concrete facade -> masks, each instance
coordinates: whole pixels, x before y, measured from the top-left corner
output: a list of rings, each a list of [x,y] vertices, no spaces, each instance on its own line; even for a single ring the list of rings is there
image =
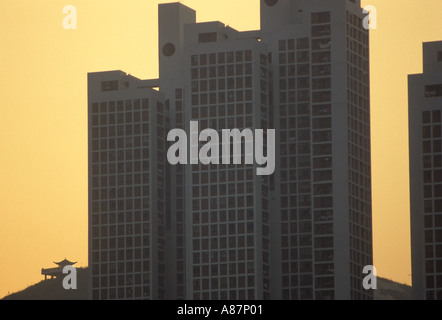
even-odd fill
[[[408,76],[409,93],[409,138],[410,170],[410,202],[412,277],[413,299],[442,299],[442,149],[441,121],[442,105],[442,41],[423,43],[423,73]]]
[[[121,99],[138,99],[139,95],[163,105],[164,123],[158,129],[151,125],[149,154],[150,192],[164,179],[165,191],[164,220],[150,223],[147,232],[160,237],[161,249],[157,256],[164,265],[155,292],[143,298],[161,299],[372,299],[372,292],[362,288],[363,267],[372,263],[371,177],[369,75],[369,32],[362,27],[363,16],[360,1],[346,0],[329,1],[323,0],[261,0],[261,29],[241,32],[219,22],[196,23],[195,11],[179,3],[159,4],[159,47],[160,79],[151,81],[132,80],[140,87],[159,85],[159,92],[148,88],[126,91],[118,90],[112,98],[98,85],[107,78],[125,79],[126,75],[118,73],[99,73],[90,75],[89,104]],[[222,129],[276,129],[276,171],[270,176],[256,176],[256,164],[205,165],[195,164],[170,166],[166,159],[153,161],[156,150],[155,141],[164,141],[168,130],[179,128],[190,132],[190,121],[198,121],[201,130],[211,128],[220,133]],[[111,260],[98,260],[100,249],[94,247],[94,186],[90,185],[90,266],[107,265]],[[99,283],[92,291],[93,298],[112,298],[98,293],[103,286]],[[90,127],[90,153],[93,149],[93,123]],[[111,292],[120,290],[118,283],[105,289]],[[107,279],[109,275],[98,272],[93,277]],[[90,184],[95,176],[90,162]],[[159,172],[159,168],[167,170],[165,175]],[[151,114],[150,124],[156,116]]]

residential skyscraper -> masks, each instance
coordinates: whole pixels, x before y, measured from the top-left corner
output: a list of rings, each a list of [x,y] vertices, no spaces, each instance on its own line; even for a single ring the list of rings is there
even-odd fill
[[[158,85],[157,81],[143,81],[119,71],[90,73],[88,77],[89,165],[89,264],[91,271],[91,299],[165,299],[165,238],[166,178],[166,134],[165,130],[166,116],[163,95],[151,88]]]
[[[184,166],[180,165],[172,167],[171,185],[176,198],[176,215],[172,209],[172,219],[177,219],[171,237],[176,237],[177,258],[176,273],[173,265],[171,275],[177,274],[177,298],[194,299],[270,299],[269,212],[269,201],[268,178],[256,175],[256,166],[245,165],[244,157],[240,164],[229,164],[212,165],[195,164]],[[172,92],[174,100],[170,105],[172,127],[190,130],[189,121],[198,121],[200,130],[209,128],[217,130],[221,137],[223,129],[267,128],[269,119],[269,88],[268,53],[266,45],[257,40],[257,36],[239,32],[219,22],[199,23],[186,23],[195,15],[183,6],[176,4],[160,4],[160,90],[164,90],[162,83],[177,83]],[[173,21],[183,21],[182,26],[169,26],[171,16]],[[171,64],[183,71],[177,74],[176,69],[170,69]],[[165,91],[172,90],[168,86]]]
[[[411,231],[412,279],[413,299],[442,299],[442,134],[441,130],[442,102],[442,41],[423,43],[423,73],[410,75],[408,79],[409,91],[409,142],[410,164],[410,197]]]
[[[179,3],[159,4],[159,80],[132,80],[139,89],[131,91],[118,90],[114,102],[139,99],[139,91],[151,102],[160,106],[162,122],[153,122],[156,116],[150,115],[148,159],[142,159],[151,163],[148,173],[154,180],[142,180],[141,187],[147,182],[149,192],[161,188],[165,205],[150,209],[149,228],[142,231],[141,237],[156,235],[160,247],[149,262],[158,266],[158,296],[152,293],[144,298],[198,299],[370,299],[373,293],[362,288],[363,267],[372,264],[369,69],[368,31],[363,28],[360,0],[261,0],[261,29],[241,32],[219,22],[196,23],[195,11]],[[176,128],[191,132],[191,122],[197,122],[199,130],[214,129],[222,136],[224,129],[237,129],[245,135],[245,129],[276,129],[276,167],[272,175],[257,175],[258,164],[245,164],[245,158],[254,152],[246,149],[247,138],[240,143],[242,155],[240,164],[203,164],[199,163],[170,165],[165,158],[165,150],[157,147],[166,140],[168,131]],[[124,76],[117,73],[96,73],[95,87],[90,86],[89,105],[110,101],[106,92],[100,92],[99,83]],[[101,200],[101,184],[90,190],[90,201]],[[90,252],[92,261],[110,261],[108,257],[100,255],[101,248]],[[96,291],[119,289],[117,285],[103,287],[102,282],[96,282]],[[94,178],[94,167],[90,167],[90,180]],[[131,209],[127,207],[122,215],[131,215]],[[151,241],[149,249],[153,250],[157,242]],[[112,298],[96,293],[95,298]],[[145,87],[159,86],[159,92]],[[125,180],[126,188],[134,182]],[[149,194],[149,199],[156,199],[154,194]],[[262,147],[268,152],[269,144]],[[121,148],[133,149],[131,145]],[[94,234],[91,226],[91,241]]]
[[[274,234],[281,234],[280,240],[273,237],[272,251],[276,265],[272,269],[272,282],[276,284],[273,296],[284,299],[362,299],[371,297],[371,292],[362,288],[361,276],[363,267],[372,264],[371,166],[369,82],[369,35],[362,23],[364,17],[359,1],[272,1],[261,1],[261,27],[262,41],[268,45],[272,60],[273,80],[274,126],[280,135],[278,171],[275,175],[274,206]]]

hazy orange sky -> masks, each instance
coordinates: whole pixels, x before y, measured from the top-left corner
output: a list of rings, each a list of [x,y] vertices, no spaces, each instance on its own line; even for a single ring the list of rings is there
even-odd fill
[[[40,273],[42,267],[53,267],[52,262],[66,258],[77,261],[77,266],[87,266],[87,73],[95,71],[121,70],[143,79],[158,77],[157,45],[157,4],[170,1],[142,0],[0,0],[0,140],[0,297],[22,289],[43,279]],[[422,72],[422,42],[442,40],[442,0],[365,0],[364,5],[374,5],[377,9],[377,29],[371,31],[371,70],[374,260],[379,276],[410,284],[409,190],[408,172],[407,74]],[[259,0],[189,0],[181,2],[197,10],[198,22],[219,20],[241,31],[259,29]],[[62,24],[65,15],[62,11],[65,5],[73,5],[77,8],[78,29],[65,31]]]

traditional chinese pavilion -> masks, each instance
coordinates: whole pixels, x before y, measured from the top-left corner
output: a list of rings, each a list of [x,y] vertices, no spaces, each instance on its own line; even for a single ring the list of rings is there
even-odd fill
[[[41,274],[45,276],[45,281],[49,275],[51,277],[51,279],[55,277],[55,278],[62,274],[63,268],[66,266],[71,266],[77,263],[78,262],[72,262],[68,260],[65,257],[65,259],[59,262],[55,262],[53,263],[59,266],[57,267],[44,269],[43,267],[41,270]]]

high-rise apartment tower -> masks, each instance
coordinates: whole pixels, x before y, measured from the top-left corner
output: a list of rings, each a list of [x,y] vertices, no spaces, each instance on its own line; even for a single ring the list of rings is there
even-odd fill
[[[148,260],[150,277],[148,298],[189,299],[370,299],[373,293],[362,288],[363,267],[372,264],[369,69],[368,31],[364,29],[362,9],[358,0],[261,0],[261,30],[240,32],[220,22],[196,23],[195,11],[179,3],[159,4],[159,80],[135,80],[131,90],[124,87],[126,76],[119,73],[91,73],[89,90],[90,126],[90,250],[94,298],[120,298],[109,292],[127,292],[127,281],[120,290],[119,282],[109,282],[110,276],[102,273],[101,266],[111,263],[110,254],[102,256],[101,244],[115,237],[116,244],[128,234],[109,233],[111,227],[119,228],[119,221],[109,222],[110,210],[100,203],[110,201],[100,182],[94,187],[94,178],[101,181],[107,171],[93,171],[94,139],[101,149],[101,136],[94,138],[94,104],[102,114],[96,115],[110,117],[111,111],[100,106],[105,103],[148,99],[149,116],[148,157],[139,159],[150,164],[147,170],[150,180],[138,180],[148,191],[149,219],[145,221],[140,207],[141,220],[129,222],[133,226],[148,223],[139,236],[151,238]],[[165,142],[168,131],[177,128],[189,133],[196,122],[199,130],[214,129],[222,136],[224,129],[252,130],[275,130],[275,171],[269,175],[257,175],[258,164],[245,164],[245,157],[254,151],[246,148],[247,138],[239,144],[243,155],[239,164],[230,159],[230,164],[168,164],[165,149],[174,142]],[[111,98],[102,81],[120,83]],[[142,255],[122,258],[122,263],[145,263]],[[135,209],[125,206],[120,216],[134,216]],[[134,180],[124,180],[124,187],[135,190]],[[127,127],[136,119],[134,109],[132,118],[123,118]],[[119,248],[115,248],[117,256],[112,262],[119,266]],[[93,211],[95,202],[100,202],[98,215]],[[120,148],[133,150],[137,145],[125,145]],[[125,161],[133,161],[124,157],[121,164],[126,171]],[[264,150],[270,150],[264,137]],[[102,290],[109,290],[108,295],[101,295]],[[148,87],[159,86],[159,92]],[[129,246],[127,250],[135,252],[136,248]],[[125,277],[135,273],[126,270]],[[121,201],[126,201],[127,193],[122,196]],[[145,275],[140,271],[142,284]],[[141,297],[126,295],[121,298]]]
[[[409,75],[409,143],[410,165],[410,197],[411,231],[412,279],[413,299],[442,299],[442,134],[441,130],[442,102],[442,41],[437,42],[428,42],[423,44],[423,74]]]

